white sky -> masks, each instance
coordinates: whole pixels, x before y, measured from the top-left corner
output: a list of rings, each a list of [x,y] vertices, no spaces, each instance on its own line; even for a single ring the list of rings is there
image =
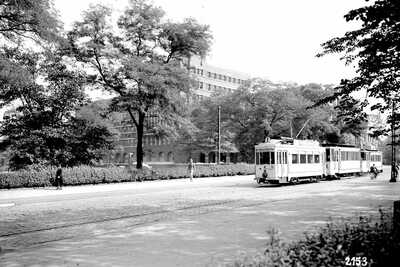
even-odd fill
[[[249,0],[245,1],[231,0],[153,0],[154,4],[163,8],[166,12],[166,17],[178,22],[186,17],[194,17],[201,23],[210,25],[214,38],[211,53],[208,59],[209,64],[242,72],[249,74],[253,77],[267,78],[273,81],[290,81],[302,84],[310,82],[338,84],[341,78],[350,77],[353,73],[353,69],[345,66],[339,59],[339,55],[316,58],[316,54],[321,51],[320,44],[336,36],[340,36],[347,31],[354,29],[356,25],[347,23],[342,16],[350,10],[368,4],[363,0],[337,0],[333,1],[321,0]],[[121,11],[127,0],[55,0],[55,4],[66,27],[70,26],[73,21],[79,19],[83,10],[87,9],[90,3],[101,3],[110,4]]]

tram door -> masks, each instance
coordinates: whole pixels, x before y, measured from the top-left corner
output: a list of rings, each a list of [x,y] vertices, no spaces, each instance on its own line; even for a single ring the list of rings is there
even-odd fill
[[[277,177],[281,180],[283,180],[283,178],[288,177],[288,166],[287,155],[287,151],[279,151],[278,149],[277,154],[277,162],[276,166],[277,170],[276,169]]]
[[[339,155],[338,151],[335,149],[330,149],[331,159],[331,164],[330,175],[335,175],[338,171]]]

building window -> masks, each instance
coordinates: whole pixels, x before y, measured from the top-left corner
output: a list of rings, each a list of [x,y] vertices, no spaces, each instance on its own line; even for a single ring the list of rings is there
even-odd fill
[[[208,77],[211,78],[212,77],[212,73],[210,72],[208,72]]]
[[[199,89],[203,89],[203,82],[199,82]]]
[[[168,160],[169,162],[173,162],[173,152],[169,152],[167,158],[168,156]]]
[[[206,85],[208,86],[208,91],[211,91],[211,84]]]

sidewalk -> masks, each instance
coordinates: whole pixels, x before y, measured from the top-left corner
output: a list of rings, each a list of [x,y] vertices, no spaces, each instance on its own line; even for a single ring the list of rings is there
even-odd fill
[[[102,184],[90,185],[70,186],[66,186],[61,190],[56,190],[56,187],[27,188],[7,189],[0,189],[0,208],[4,205],[9,204],[9,200],[34,197],[40,197],[53,196],[77,194],[97,193],[119,191],[130,191],[128,190],[138,191],[161,186],[166,189],[171,188],[175,188],[183,186],[190,182],[188,177],[183,179],[161,180],[138,182],[130,182],[118,183]],[[213,183],[223,183],[228,179],[248,179],[251,183],[253,176],[251,175],[247,175],[245,176],[231,176],[194,178],[192,183],[206,185],[210,183],[212,178]]]

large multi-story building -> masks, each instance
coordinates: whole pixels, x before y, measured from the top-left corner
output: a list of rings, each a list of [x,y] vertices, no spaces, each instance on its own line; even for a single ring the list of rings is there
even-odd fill
[[[204,58],[194,57],[190,57],[182,63],[189,68],[190,72],[194,75],[197,82],[197,87],[194,91],[196,95],[200,98],[209,97],[213,94],[217,93],[225,93],[232,92],[237,89],[242,85],[250,78],[250,76],[239,72],[221,68],[218,68],[207,64]]]
[[[191,101],[198,101],[206,97],[210,97],[214,94],[226,93],[235,91],[248,80],[250,76],[239,72],[212,66],[207,64],[204,58],[192,57],[182,61],[182,66],[188,69],[194,77],[196,81],[196,88],[193,89],[194,94]],[[168,139],[154,135],[150,130],[144,134],[143,144],[145,153],[144,158],[144,162],[151,163],[180,163],[187,162],[189,157],[193,157],[196,162],[215,162],[216,158],[215,151],[186,151],[183,146]],[[128,115],[123,113],[123,119],[114,126],[120,134],[115,147],[115,151],[107,156],[104,160],[104,163],[110,162],[118,164],[126,164],[129,159],[136,161],[136,128],[131,124]],[[153,117],[148,118],[148,122],[147,128],[150,129],[160,121],[155,114]],[[221,159],[228,162],[238,160],[230,153],[222,153]]]

